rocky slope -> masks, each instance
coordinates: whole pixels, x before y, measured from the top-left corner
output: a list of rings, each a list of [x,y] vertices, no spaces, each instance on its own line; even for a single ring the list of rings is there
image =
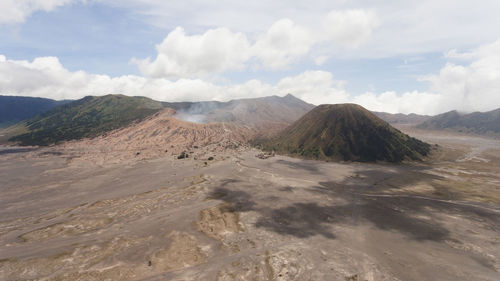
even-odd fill
[[[233,100],[226,102],[218,102],[214,101],[206,102],[182,103],[164,103],[165,106],[176,109],[177,111],[176,117],[182,120],[198,123],[205,123],[220,122],[231,123],[249,127],[258,130],[261,135],[266,136],[273,135],[286,127],[295,121],[315,106],[307,103],[289,94],[283,97],[273,96],[257,98],[241,99]]]
[[[244,145],[256,134],[256,130],[235,124],[223,123],[213,123],[201,124],[180,120],[175,117],[176,111],[171,108],[163,109],[139,122],[134,123],[126,127],[106,133],[94,138],[66,142],[58,146],[63,150],[75,153],[75,156],[92,157],[91,161],[102,163],[113,162],[120,163],[135,159],[144,159],[168,156],[177,156],[184,152],[191,157],[208,159],[217,155],[228,148],[235,149]]]

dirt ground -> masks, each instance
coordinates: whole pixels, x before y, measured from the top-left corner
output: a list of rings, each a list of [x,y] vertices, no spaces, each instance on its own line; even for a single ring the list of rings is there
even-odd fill
[[[93,153],[87,147],[84,155],[77,152],[83,146],[58,146],[47,148],[0,148],[0,280],[500,280],[500,141],[475,137],[412,131],[412,135],[438,145],[427,161],[419,163],[390,164],[338,163],[303,160],[282,156],[262,160],[254,156],[260,152],[245,146],[223,149],[208,146],[192,147],[192,157],[180,159],[169,152],[149,159],[136,155],[118,164],[113,151]],[[105,158],[116,159],[107,163]]]

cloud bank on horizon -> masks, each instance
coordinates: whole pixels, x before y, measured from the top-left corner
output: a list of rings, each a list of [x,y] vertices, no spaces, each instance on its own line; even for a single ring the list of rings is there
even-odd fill
[[[208,7],[205,12],[195,9],[185,11],[186,7],[197,3],[174,4],[163,1],[127,0],[119,2],[122,8],[133,9],[134,13],[147,19],[151,25],[162,25],[167,15],[196,16],[184,26],[167,27],[169,31],[164,39],[156,45],[156,55],[145,58],[130,57],[130,63],[136,65],[141,75],[126,74],[115,76],[70,70],[55,56],[37,57],[31,60],[12,59],[0,53],[0,94],[44,97],[56,99],[74,99],[89,95],[102,95],[112,93],[146,96],[157,100],[172,101],[227,100],[241,98],[292,94],[312,104],[353,102],[377,111],[428,114],[435,114],[455,109],[462,111],[485,111],[500,108],[500,39],[484,41],[495,36],[490,34],[481,40],[470,29],[456,35],[469,36],[472,43],[483,42],[464,51],[442,47],[450,43],[460,48],[468,44],[442,32],[448,27],[432,26],[428,24],[440,24],[432,17],[428,21],[409,19],[404,30],[393,24],[397,21],[404,22],[406,8],[414,9],[414,16],[426,15],[429,2],[417,7],[408,2],[405,7],[366,7],[360,4],[336,9],[325,9],[322,2],[318,4],[317,11],[310,15],[312,8],[301,13],[301,2],[288,4],[289,10],[282,16],[279,12],[274,15],[266,10],[283,7],[282,0],[270,5],[257,0],[252,6],[230,4],[222,5],[218,13],[225,16],[214,17],[215,6]],[[420,54],[432,50],[443,52],[446,62],[437,72],[413,77],[428,84],[427,90],[418,90],[351,93],[344,86],[354,81],[342,81],[324,66],[326,62],[339,59],[356,60],[395,56],[400,53]],[[21,25],[38,11],[55,12],[60,7],[77,3],[97,2],[116,7],[117,2],[102,0],[5,0],[0,2],[0,25]],[[274,83],[252,78],[252,73],[284,73]],[[248,79],[234,84],[229,78],[231,73],[244,73]],[[244,24],[246,18],[252,16],[263,19],[255,22],[256,30]],[[395,41],[387,36],[401,36],[404,32],[406,36],[393,45],[383,45]],[[473,7],[459,1],[462,8]],[[216,26],[205,26],[200,22],[208,22]],[[418,46],[430,41],[430,46]],[[423,32],[427,32],[423,38],[418,36]],[[447,43],[435,43],[447,39]]]

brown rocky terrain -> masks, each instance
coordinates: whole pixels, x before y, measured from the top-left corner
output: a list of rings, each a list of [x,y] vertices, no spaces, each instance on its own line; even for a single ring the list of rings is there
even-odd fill
[[[283,97],[273,96],[232,100],[227,102],[207,102],[185,103],[164,103],[166,107],[177,109],[179,118],[198,123],[221,122],[226,122],[235,123],[258,128],[271,126],[272,127],[289,125],[306,113],[315,107],[307,103],[289,94]]]
[[[115,130],[95,138],[66,142],[57,147],[79,157],[85,157],[102,164],[109,163],[119,163],[141,159],[149,159],[168,155],[177,157],[184,151],[192,157],[207,158],[228,148],[236,148],[247,145],[247,141],[257,134],[256,129],[236,124],[226,123],[211,123],[199,124],[177,119],[175,110],[167,108],[149,117],[142,121],[121,129]]]
[[[500,262],[497,254],[500,250],[500,196],[498,190],[500,183],[500,144],[498,140],[398,127],[402,131],[432,144],[439,144],[423,162],[407,162],[403,164],[335,162],[314,161],[281,156],[257,157],[263,152],[248,146],[247,141],[259,135],[260,128],[235,122],[193,123],[179,120],[175,109],[163,109],[141,121],[94,138],[68,142],[48,147],[0,147],[0,280],[315,280],[499,280]]]
[[[399,165],[325,162],[277,156],[263,160],[254,156],[261,152],[244,146],[219,146],[211,141],[222,137],[202,131],[212,126],[232,136],[221,124],[187,124],[171,119],[171,112],[164,112],[135,125],[149,133],[160,121],[165,123],[164,139],[176,128],[179,132],[200,132],[197,139],[180,134],[169,138],[173,142],[192,141],[193,157],[181,159],[163,151],[151,150],[151,158],[134,154],[137,149],[154,145],[133,134],[136,130],[122,129],[102,138],[44,148],[9,148],[0,150],[0,280],[467,280],[498,280],[500,268],[498,234],[500,230],[500,199],[498,195],[500,156],[498,140],[411,132],[420,138],[441,145],[424,163]],[[200,155],[213,155],[211,149],[219,149],[212,162]],[[158,150],[169,143],[158,136]],[[114,140],[113,146],[104,146],[105,141]],[[175,128],[167,129],[168,124],[176,124]]]
[[[211,156],[228,148],[237,148],[241,146],[247,146],[250,140],[267,136],[271,136],[281,131],[302,115],[312,106],[290,95],[284,98],[276,97],[236,100],[203,113],[205,123],[185,121],[191,119],[188,115],[189,110],[166,108],[140,121],[123,128],[111,131],[94,138],[64,142],[59,147],[79,157],[83,155],[90,160],[101,164],[110,163],[119,163],[123,161],[134,161],[138,159],[149,159],[166,155],[177,156],[184,151],[193,157],[206,159]]]

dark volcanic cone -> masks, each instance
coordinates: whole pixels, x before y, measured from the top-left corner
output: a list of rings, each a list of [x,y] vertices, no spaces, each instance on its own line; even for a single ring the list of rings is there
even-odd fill
[[[335,105],[320,105],[309,112],[282,132],[278,137],[261,142],[265,150],[274,150],[279,153],[298,155],[308,158],[360,161],[380,161],[399,162],[406,159],[419,160],[429,152],[430,145],[407,135],[396,129],[366,109],[356,104],[337,104]]]

